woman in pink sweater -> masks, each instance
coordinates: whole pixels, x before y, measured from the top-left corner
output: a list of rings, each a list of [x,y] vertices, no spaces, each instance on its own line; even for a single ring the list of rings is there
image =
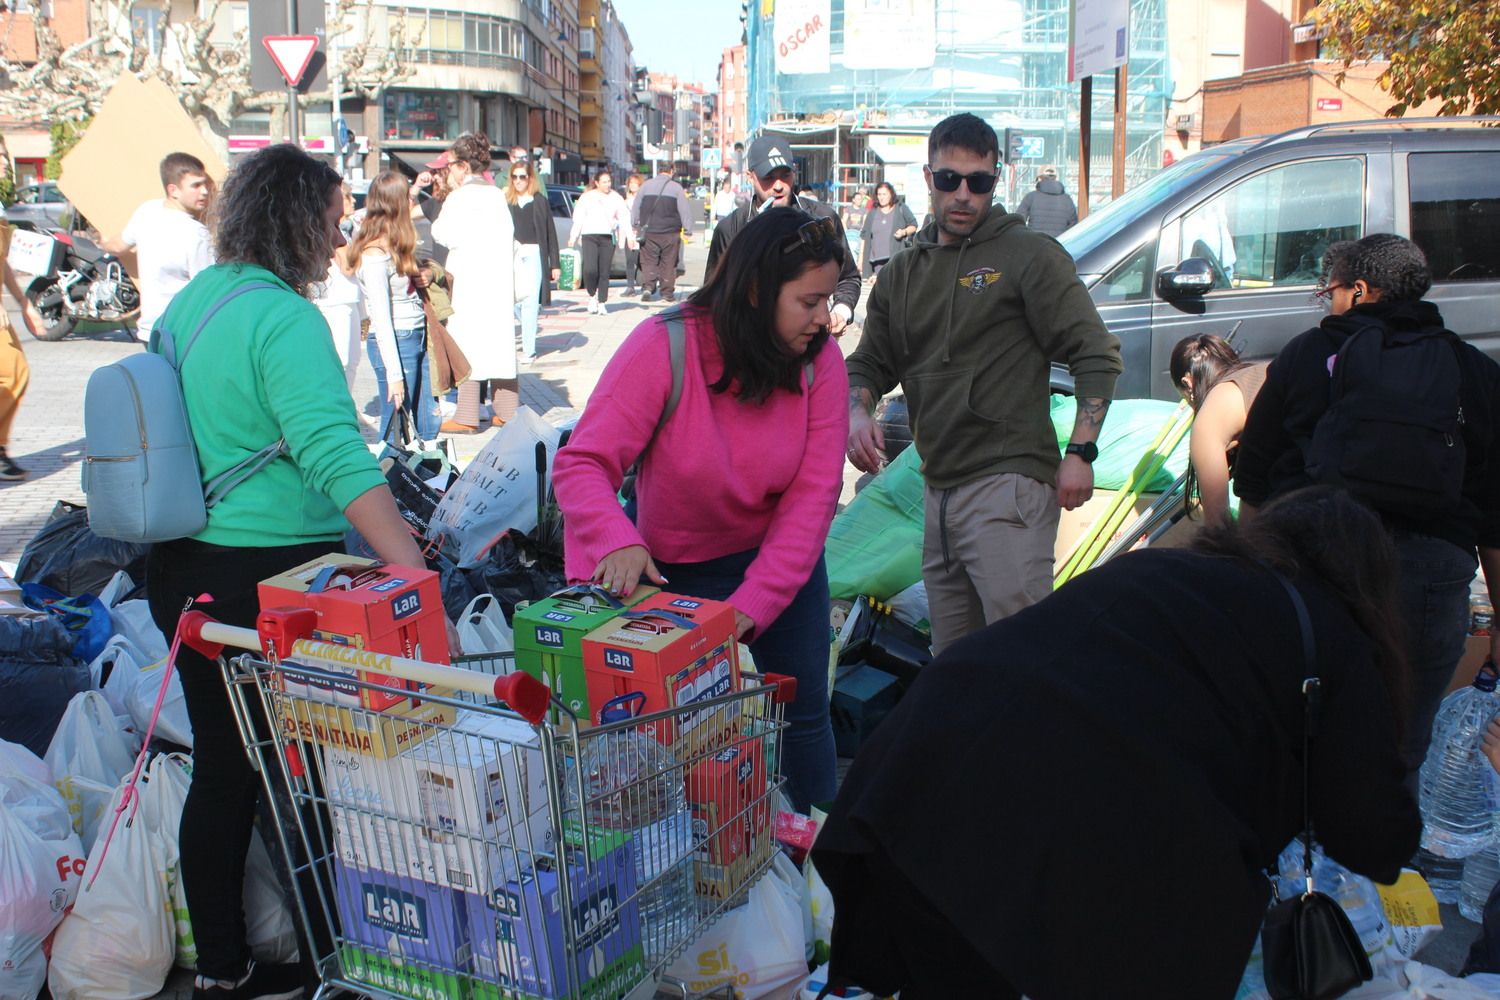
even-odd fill
[[[750,644],[758,669],[795,676],[799,682],[782,759],[790,797],[798,809],[832,798],[836,790],[835,759],[827,696],[829,593],[822,551],[840,490],[847,425],[847,378],[840,352],[828,341],[829,304],[847,248],[834,225],[791,208],[772,208],[741,230],[708,282],[680,308],[686,324],[685,374],[679,404],[653,438],[671,391],[672,379],[666,324],[661,313],[638,326],[610,360],[567,446],[557,456],[553,480],[565,517],[567,572],[571,579],[596,581],[618,594],[629,593],[642,579],[686,595],[729,601],[735,607],[740,637]],[[633,522],[616,499],[625,472],[643,453],[636,488],[638,515]]]

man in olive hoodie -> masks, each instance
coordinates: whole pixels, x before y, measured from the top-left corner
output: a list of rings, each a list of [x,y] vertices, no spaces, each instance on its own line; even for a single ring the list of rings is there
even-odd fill
[[[916,236],[914,251],[892,258],[870,298],[861,342],[847,362],[851,388],[849,458],[860,470],[874,472],[884,463],[884,440],[872,417],[875,401],[900,382],[906,395],[913,437],[926,483],[923,574],[928,590],[935,653],[973,630],[1017,612],[1051,592],[1059,508],[1075,509],[1091,497],[1096,441],[1122,367],[1118,339],[1106,330],[1066,251],[1052,238],[1028,228],[1018,215],[989,211],[997,174],[998,140],[993,129],[978,117],[961,113],[938,124],[929,137],[929,164],[925,169],[935,220]],[[1076,382],[1077,416],[1065,457],[1060,459],[1049,414],[1049,360],[1065,360]]]

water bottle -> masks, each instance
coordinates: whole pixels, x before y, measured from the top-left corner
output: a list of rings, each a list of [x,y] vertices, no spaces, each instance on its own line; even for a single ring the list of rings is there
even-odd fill
[[[1492,846],[1471,855],[1465,860],[1460,890],[1459,907],[1460,913],[1467,919],[1477,923],[1482,922],[1484,906],[1492,890],[1500,879],[1500,852]]]
[[[1418,851],[1413,864],[1422,874],[1437,902],[1444,904],[1458,904],[1463,865],[1463,860],[1440,857],[1427,850],[1423,849]]]
[[[1333,898],[1345,912],[1358,935],[1377,975],[1384,962],[1387,946],[1394,946],[1395,939],[1378,892],[1371,880],[1352,872],[1324,854],[1321,847],[1314,845],[1313,878],[1314,889]],[[1279,879],[1277,885],[1278,899],[1290,899],[1306,890],[1303,870],[1303,850],[1300,838],[1295,840],[1283,851],[1278,860]]]
[[[1435,720],[1427,755],[1420,771],[1420,805],[1424,823],[1421,846],[1440,857],[1461,859],[1493,843],[1495,805],[1494,770],[1482,751],[1482,737],[1489,722],[1500,710],[1500,698],[1496,694],[1497,672],[1494,663],[1487,661],[1480,669],[1472,685],[1451,694],[1442,702]]]
[[[686,802],[683,767],[672,751],[640,731],[624,730],[588,739],[578,762],[582,774],[588,821],[593,827],[631,833],[646,961],[661,958],[677,946],[685,944],[696,923],[694,852],[691,812]],[[567,781],[566,811],[575,814],[580,808],[576,781]],[[601,721],[615,721],[614,717],[601,713]]]

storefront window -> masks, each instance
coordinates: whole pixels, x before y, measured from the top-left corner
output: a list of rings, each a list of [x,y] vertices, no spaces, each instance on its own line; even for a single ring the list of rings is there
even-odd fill
[[[458,97],[453,94],[413,91],[388,91],[384,102],[385,134],[387,139],[449,141],[457,138],[460,133]]]

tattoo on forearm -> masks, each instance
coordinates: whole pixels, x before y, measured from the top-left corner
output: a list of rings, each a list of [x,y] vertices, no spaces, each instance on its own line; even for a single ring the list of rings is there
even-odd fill
[[[1081,428],[1090,428],[1096,430],[1102,426],[1110,404],[1110,400],[1094,397],[1080,398],[1077,402],[1077,409],[1076,424]]]
[[[850,389],[849,398],[849,406],[851,411],[858,408],[867,414],[874,414],[875,402],[871,393],[866,387],[855,387]]]

